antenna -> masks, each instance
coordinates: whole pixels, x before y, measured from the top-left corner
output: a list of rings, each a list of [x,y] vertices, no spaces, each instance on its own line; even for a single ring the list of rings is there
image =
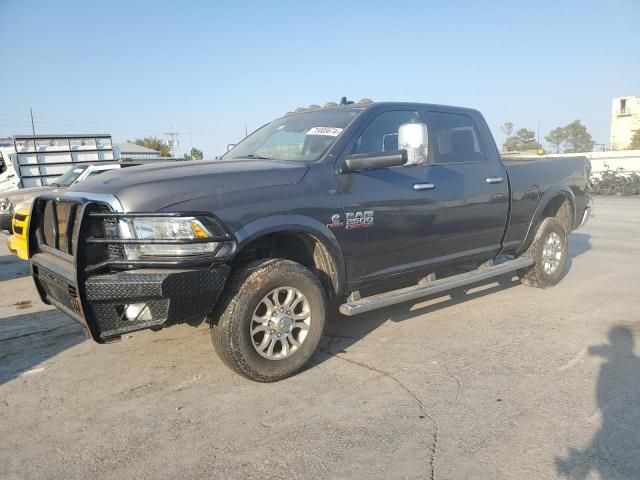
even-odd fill
[[[177,132],[173,132],[172,125],[170,128],[170,132],[164,132],[164,135],[167,135],[169,138],[167,143],[171,150],[171,153],[172,157],[175,157],[175,149],[178,145],[178,139],[179,133]]]

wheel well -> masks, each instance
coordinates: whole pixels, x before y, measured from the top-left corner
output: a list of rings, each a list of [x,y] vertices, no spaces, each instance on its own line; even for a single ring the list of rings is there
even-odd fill
[[[545,207],[540,217],[545,218],[554,217],[564,224],[567,234],[573,230],[574,222],[574,207],[572,202],[566,195],[556,195]]]
[[[297,262],[312,270],[319,278],[330,298],[334,297],[341,288],[337,267],[335,261],[326,246],[314,236],[305,232],[277,232],[262,236],[252,241],[239,250],[231,264],[233,269],[250,262],[264,258],[282,258]]]

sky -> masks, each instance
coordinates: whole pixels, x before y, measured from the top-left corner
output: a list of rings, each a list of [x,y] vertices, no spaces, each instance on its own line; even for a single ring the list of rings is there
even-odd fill
[[[598,143],[608,143],[612,98],[640,94],[640,0],[438,1],[231,1],[70,1],[0,0],[0,137],[30,133],[29,107],[33,108],[36,133],[112,133],[114,141],[179,132],[179,155],[196,146],[212,159],[249,132],[295,108],[347,98],[448,104],[479,109],[485,116],[499,143],[505,138],[499,127],[506,121],[541,132],[541,138],[552,129],[580,118]]]

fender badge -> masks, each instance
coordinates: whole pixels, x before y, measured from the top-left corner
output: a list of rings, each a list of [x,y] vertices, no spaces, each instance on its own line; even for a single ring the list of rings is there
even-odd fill
[[[340,214],[335,213],[331,217],[331,223],[327,224],[327,227],[332,229],[344,227],[344,223],[341,218]]]

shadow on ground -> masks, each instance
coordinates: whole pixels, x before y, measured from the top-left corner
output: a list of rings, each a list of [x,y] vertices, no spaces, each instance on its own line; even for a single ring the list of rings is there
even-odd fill
[[[570,448],[567,456],[563,458],[556,458],[556,469],[559,474],[572,480],[584,480],[590,478],[591,472],[598,472],[602,479],[613,480],[636,480],[640,478],[640,358],[634,354],[634,339],[631,329],[625,326],[618,326],[609,330],[609,344],[589,347],[589,354],[606,359],[600,368],[596,393],[598,405],[602,419],[601,427],[592,440],[584,449]]]
[[[85,340],[85,336],[81,326],[62,313],[55,311],[46,311],[19,315],[0,319],[0,385],[17,377],[41,363],[69,348]]]
[[[509,274],[504,276],[477,283],[469,286],[452,290],[445,294],[440,294],[422,299],[417,302],[401,304],[358,316],[346,317],[337,312],[337,307],[333,308],[322,344],[322,351],[330,356],[336,354],[353,345],[387,321],[398,322],[443,309],[468,301],[521,285],[518,278]],[[569,238],[569,254],[565,274],[570,271],[572,260],[586,252],[591,248],[590,240],[591,235],[583,233],[572,233]],[[422,307],[414,309],[414,305],[422,303],[427,300],[433,300],[441,297],[441,301]],[[330,357],[326,355],[317,355],[310,367],[321,363]]]
[[[28,261],[24,261],[13,255],[2,255],[0,258],[0,282],[17,278],[25,277],[30,275],[30,265]],[[0,237],[0,241],[4,240],[4,236]]]

